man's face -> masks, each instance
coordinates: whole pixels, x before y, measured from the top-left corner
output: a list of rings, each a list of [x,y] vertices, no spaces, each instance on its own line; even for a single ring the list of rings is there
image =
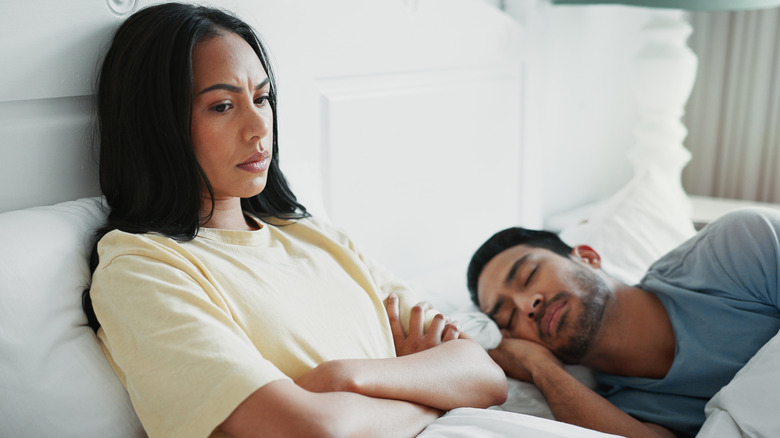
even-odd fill
[[[591,260],[565,257],[545,249],[519,245],[503,251],[486,264],[478,280],[478,296],[481,310],[490,316],[510,337],[524,339],[543,344],[566,363],[579,363],[590,347],[600,327],[604,309],[611,295],[608,285],[593,268],[599,265]]]

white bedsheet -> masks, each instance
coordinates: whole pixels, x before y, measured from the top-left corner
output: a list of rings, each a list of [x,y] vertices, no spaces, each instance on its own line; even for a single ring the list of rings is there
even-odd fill
[[[582,428],[560,422],[523,414],[486,409],[460,408],[451,411],[428,426],[418,437],[423,438],[476,438],[522,437],[545,438],[571,438],[575,437],[594,438],[603,438],[616,436]]]
[[[780,399],[780,333],[765,344],[756,354],[736,375],[729,384],[722,389],[710,400],[705,409],[708,418],[696,438],[771,438],[780,437],[780,411],[778,407]]]

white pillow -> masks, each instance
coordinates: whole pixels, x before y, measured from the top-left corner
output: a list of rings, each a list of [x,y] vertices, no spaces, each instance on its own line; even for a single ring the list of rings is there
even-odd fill
[[[0,214],[0,370],[0,436],[7,437],[146,437],[126,392],[107,361],[96,337],[87,325],[81,306],[81,293],[89,281],[88,259],[93,230],[105,221],[104,210],[98,198],[87,198],[47,207],[39,207]]]
[[[780,393],[780,374],[777,369],[780,364],[780,334],[777,334],[761,348],[735,376],[728,385],[724,387],[706,404],[705,411],[707,418],[696,438],[780,437],[780,417],[777,413],[777,400]]]
[[[659,169],[647,169],[638,174],[625,186],[605,202],[584,222],[562,230],[560,236],[563,241],[572,246],[580,244],[588,245],[601,255],[603,271],[630,285],[637,284],[651,264],[672,249],[676,247],[696,233],[692,220],[691,205],[676,181],[670,180],[668,175]]]

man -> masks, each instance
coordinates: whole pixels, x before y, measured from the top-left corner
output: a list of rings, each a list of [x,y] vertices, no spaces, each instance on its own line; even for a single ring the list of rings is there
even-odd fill
[[[780,214],[771,210],[739,210],[711,223],[698,234],[654,263],[637,286],[626,285],[602,272],[599,253],[585,245],[569,247],[553,233],[513,228],[494,234],[474,255],[468,268],[468,285],[473,301],[499,325],[505,337],[499,346],[489,353],[510,377],[532,382],[540,389],[558,420],[629,437],[695,436],[704,421],[704,405],[780,328]],[[579,363],[594,369],[599,386],[597,394],[564,371],[562,363]]]

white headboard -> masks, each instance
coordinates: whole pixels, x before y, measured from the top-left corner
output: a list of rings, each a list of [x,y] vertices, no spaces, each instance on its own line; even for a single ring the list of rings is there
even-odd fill
[[[532,165],[523,159],[523,67],[522,28],[494,6],[479,0],[261,0],[228,0],[211,2],[234,11],[255,27],[269,45],[279,78],[280,163],[302,201],[346,230],[365,251],[403,276],[412,276],[453,263],[464,263],[478,244],[498,228],[535,219],[540,211],[530,200],[538,198],[524,192],[521,167]],[[128,13],[154,2],[139,0],[38,0],[34,2],[12,1],[0,18],[0,58],[5,61],[0,73],[0,212],[97,195],[96,155],[91,146],[92,90],[94,74],[112,29]]]

